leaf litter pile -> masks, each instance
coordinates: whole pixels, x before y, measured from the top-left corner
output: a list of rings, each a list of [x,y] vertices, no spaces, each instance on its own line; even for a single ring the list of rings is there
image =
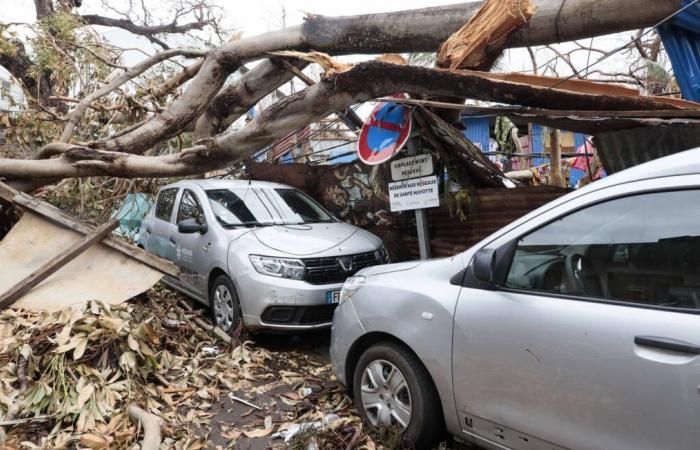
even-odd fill
[[[162,438],[161,448],[183,449],[218,448],[296,448],[300,449],[397,447],[397,433],[386,432],[375,440],[366,434],[348,396],[334,380],[329,364],[318,356],[297,350],[278,352],[257,346],[251,341],[225,343],[199,311],[194,311],[176,294],[158,287],[123,305],[111,306],[92,301],[81,310],[69,309],[56,313],[41,313],[10,309],[0,312],[0,426],[0,449],[35,448],[146,449],[147,428],[130,416],[131,408],[137,407],[158,421]]]

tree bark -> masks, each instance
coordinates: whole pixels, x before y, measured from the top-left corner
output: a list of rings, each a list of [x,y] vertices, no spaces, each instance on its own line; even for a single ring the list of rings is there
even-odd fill
[[[50,106],[55,106],[55,102],[48,100],[49,96],[53,95],[53,89],[50,80],[50,73],[42,73],[38,80],[31,72],[35,65],[26,53],[26,49],[23,43],[13,38],[10,42],[17,50],[12,54],[0,52],[0,65],[7,69],[13,77],[21,82],[27,94],[36,99],[39,103]]]
[[[561,165],[561,155],[560,132],[558,129],[551,129],[550,134],[550,167],[551,181],[552,185],[560,187],[565,187],[564,178],[563,180]]]
[[[267,95],[293,78],[294,74],[284,67],[280,62],[279,58],[264,60],[233,83],[225,87],[216,96],[207,110],[196,121],[194,136],[195,141],[215,135],[223,131]],[[309,63],[298,60],[290,62],[297,68],[302,69]]]

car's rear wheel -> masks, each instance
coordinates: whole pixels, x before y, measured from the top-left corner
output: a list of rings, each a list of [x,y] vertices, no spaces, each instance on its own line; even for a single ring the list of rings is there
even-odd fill
[[[234,332],[242,319],[240,304],[234,286],[228,276],[224,275],[219,275],[212,284],[209,295],[210,307],[212,318],[216,324],[224,331],[230,334]]]
[[[367,423],[376,427],[402,427],[404,439],[418,448],[428,448],[438,442],[444,433],[442,412],[436,390],[428,372],[415,355],[403,346],[390,342],[386,342],[371,346],[361,355],[355,368],[353,379],[353,389],[355,402],[362,418]]]

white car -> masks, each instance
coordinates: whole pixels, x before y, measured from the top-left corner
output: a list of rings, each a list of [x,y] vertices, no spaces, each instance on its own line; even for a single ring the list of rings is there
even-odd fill
[[[253,181],[211,180],[186,180],[163,187],[154,206],[142,222],[139,237],[140,244],[148,251],[173,262],[182,270],[179,279],[165,276],[164,283],[211,307],[213,318],[224,331],[232,332],[240,319],[250,329],[303,330],[330,326],[343,281],[363,268],[388,262],[388,255],[379,238],[368,232],[338,220],[311,198],[297,189],[281,184]]]
[[[331,352],[336,377],[352,389],[360,414],[372,425],[397,425],[405,429],[404,435],[419,448],[430,448],[446,429],[458,439],[497,449],[537,449],[698,450],[700,444],[700,148],[650,162],[609,177],[563,197],[536,210],[453,258],[367,268],[346,282],[333,322]]]

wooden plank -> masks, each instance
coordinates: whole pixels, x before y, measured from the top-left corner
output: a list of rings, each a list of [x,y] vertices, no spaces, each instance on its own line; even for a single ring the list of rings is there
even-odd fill
[[[0,182],[0,199],[4,200],[8,202],[12,202],[14,197],[15,196],[17,191],[12,188],[4,183]]]
[[[19,299],[33,288],[56,272],[84,252],[93,245],[100,242],[116,228],[120,222],[116,219],[112,219],[85,236],[72,247],[63,251],[52,258],[0,296],[0,310],[5,309]]]
[[[77,218],[54,206],[49,203],[25,193],[20,192],[5,184],[0,181],[0,197],[19,205],[38,214],[59,225],[85,235],[93,232],[94,228]],[[101,243],[136,260],[153,269],[176,278],[179,276],[179,270],[175,264],[147,252],[135,246],[114,237],[108,237]]]

